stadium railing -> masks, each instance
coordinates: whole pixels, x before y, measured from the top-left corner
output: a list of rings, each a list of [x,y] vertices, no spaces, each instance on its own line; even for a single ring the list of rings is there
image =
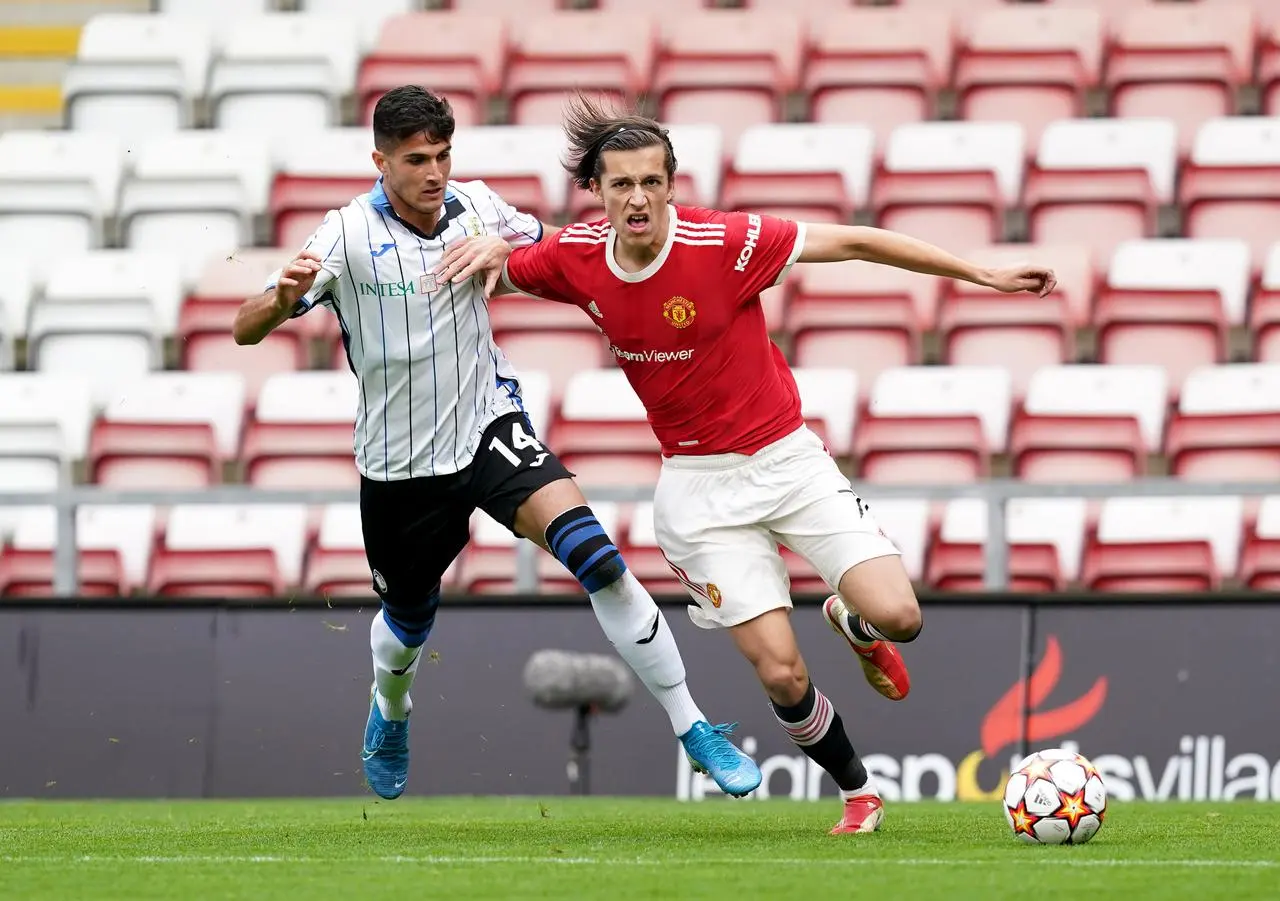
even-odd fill
[[[1161,497],[1221,495],[1252,497],[1280,494],[1280,484],[1273,482],[1228,482],[1186,481],[1173,478],[1150,478],[1120,483],[1030,483],[1018,480],[996,479],[968,484],[928,485],[882,485],[860,486],[861,493],[870,500],[900,498],[946,501],[961,498],[986,500],[988,540],[984,544],[984,584],[987,591],[1000,592],[1007,588],[1009,549],[1006,536],[1005,502],[1018,498],[1072,498],[1103,499],[1114,496]],[[317,505],[358,502],[358,493],[350,490],[289,490],[267,489],[246,485],[226,485],[182,491],[120,490],[79,484],[52,491],[22,491],[0,490],[0,506],[52,506],[57,512],[54,592],[65,598],[78,593],[77,549],[75,539],[76,508],[83,505],[136,504],[163,506],[178,504],[294,504]],[[517,546],[516,591],[534,594],[537,587],[536,546],[526,541]],[[583,488],[589,501],[652,501],[653,486]]]

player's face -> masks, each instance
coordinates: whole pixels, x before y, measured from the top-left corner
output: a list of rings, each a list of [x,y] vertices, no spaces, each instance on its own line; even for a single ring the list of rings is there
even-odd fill
[[[668,223],[668,205],[673,195],[673,187],[667,176],[665,147],[659,145],[632,150],[607,151],[602,155],[603,171],[594,187],[596,196],[603,201],[608,219],[624,245],[637,246],[647,245],[660,246],[666,239]]]
[[[451,170],[451,146],[449,142],[435,140],[424,132],[406,139],[390,153],[373,152],[374,161],[382,174],[384,190],[403,206],[422,216],[434,218],[440,211]]]

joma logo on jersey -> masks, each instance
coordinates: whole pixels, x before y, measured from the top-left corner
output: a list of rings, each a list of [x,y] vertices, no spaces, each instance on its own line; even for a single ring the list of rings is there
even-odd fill
[[[663,317],[675,328],[683,329],[691,325],[696,315],[696,309],[692,301],[680,296],[670,298],[663,306]]]
[[[397,282],[360,283],[360,296],[395,297],[402,297],[417,294],[415,282]]]
[[[736,272],[744,272],[751,259],[760,237],[762,228],[762,220],[759,214],[752,213],[748,215],[748,225],[743,248],[740,253],[734,268]]]

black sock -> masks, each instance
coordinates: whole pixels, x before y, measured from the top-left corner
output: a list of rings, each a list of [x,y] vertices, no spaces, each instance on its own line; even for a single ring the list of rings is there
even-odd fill
[[[867,772],[845,732],[842,721],[827,698],[810,682],[805,694],[796,705],[788,707],[772,704],[776,717],[796,745],[811,759],[830,774],[840,789],[850,791],[861,788],[868,782]]]
[[[847,617],[848,627],[858,641],[869,644],[881,640],[902,644],[914,641],[920,633],[919,629],[915,634],[905,638],[892,639],[882,633],[873,625],[864,620],[860,615],[850,613]]]

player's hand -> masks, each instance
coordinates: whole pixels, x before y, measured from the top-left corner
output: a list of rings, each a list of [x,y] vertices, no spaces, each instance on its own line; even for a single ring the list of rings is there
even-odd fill
[[[322,267],[320,257],[312,251],[304,250],[299,252],[296,258],[284,267],[276,285],[276,298],[282,307],[292,310],[299,300],[309,291]]]
[[[450,246],[435,271],[438,281],[443,282],[461,283],[481,272],[485,273],[484,295],[491,296],[498,284],[503,266],[511,252],[511,247],[504,239],[494,236],[469,237]]]
[[[985,285],[1005,293],[1031,292],[1041,297],[1047,296],[1056,287],[1056,276],[1051,268],[1029,265],[1022,265],[990,270],[984,279]]]

